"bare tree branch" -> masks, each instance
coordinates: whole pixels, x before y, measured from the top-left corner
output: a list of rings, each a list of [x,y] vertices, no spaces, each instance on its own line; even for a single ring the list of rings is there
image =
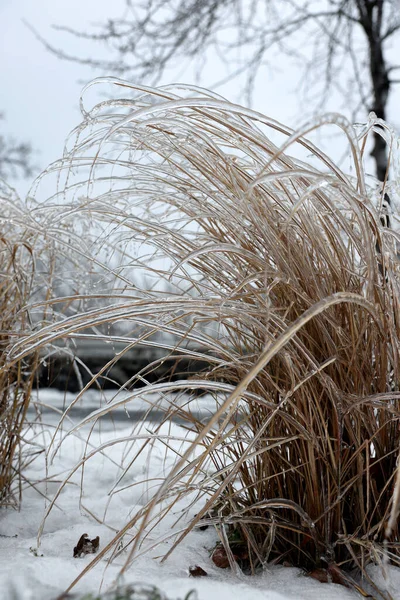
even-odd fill
[[[4,179],[21,176],[27,177],[31,175],[33,167],[31,162],[32,152],[32,148],[30,144],[18,142],[13,138],[0,135],[0,178]],[[5,117],[0,113],[0,120]]]
[[[304,86],[308,101],[311,97],[313,106],[323,109],[334,89],[342,95],[347,106],[360,107],[366,112],[373,111],[384,120],[392,82],[388,74],[400,65],[388,63],[385,52],[386,46],[400,30],[400,13],[398,0],[134,0],[126,0],[126,8],[123,16],[94,26],[92,31],[76,31],[67,27],[57,26],[58,32],[75,36],[106,47],[114,58],[107,60],[76,56],[50,44],[30,26],[41,42],[61,59],[77,61],[108,74],[124,76],[140,82],[153,83],[160,79],[167,68],[188,59],[199,63],[214,52],[231,71],[225,79],[240,77],[249,100],[256,84],[274,62],[276,54],[272,51],[284,53],[302,63]],[[387,169],[386,143],[376,134],[373,152],[378,177],[383,182]]]

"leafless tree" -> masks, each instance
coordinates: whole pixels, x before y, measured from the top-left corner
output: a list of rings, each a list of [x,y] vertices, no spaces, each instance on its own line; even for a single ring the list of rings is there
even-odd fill
[[[32,153],[32,149],[30,144],[17,141],[12,137],[8,137],[2,134],[0,136],[0,177],[6,180],[10,177],[16,177],[22,175],[26,177],[30,176],[32,172],[32,166],[31,161]],[[0,120],[4,118],[0,112]]]
[[[277,52],[289,54],[294,60],[300,60],[304,70],[303,84],[314,109],[323,109],[334,88],[342,94],[348,106],[352,106],[352,116],[359,116],[360,110],[373,111],[384,120],[387,116],[388,98],[394,84],[399,83],[393,76],[400,65],[387,59],[390,45],[400,30],[400,0],[126,0],[126,9],[121,18],[109,20],[94,27],[90,32],[77,31],[57,25],[58,30],[108,46],[114,56],[109,60],[74,56],[41,40],[61,58],[78,61],[110,74],[118,74],[138,81],[155,82],[168,67],[188,58],[202,62],[214,52],[226,63],[231,77],[244,77],[246,90],[250,95],[257,79],[261,78],[265,69],[277,60]],[[377,177],[383,182],[387,169],[387,153],[385,141],[376,134],[372,154],[375,160]]]

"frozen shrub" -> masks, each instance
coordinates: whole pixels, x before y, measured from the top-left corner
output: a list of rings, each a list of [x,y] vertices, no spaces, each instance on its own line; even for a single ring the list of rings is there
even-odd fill
[[[197,500],[197,515],[178,531],[167,556],[195,526],[216,524],[229,564],[238,569],[231,541],[241,546],[250,572],[271,561],[341,572],[383,560],[385,541],[389,559],[399,563],[397,511],[399,492],[396,469],[400,439],[399,416],[399,350],[400,346],[398,233],[381,225],[380,205],[385,191],[365,182],[363,158],[366,137],[374,130],[386,133],[385,124],[370,121],[357,137],[351,125],[338,115],[330,115],[295,132],[261,114],[230,103],[206,91],[188,87],[149,89],[111,80],[124,99],[106,101],[87,111],[82,102],[84,121],[71,137],[73,143],[58,166],[65,183],[58,202],[71,201],[77,213],[89,214],[107,265],[107,255],[119,259],[108,267],[115,283],[103,309],[84,312],[13,345],[13,360],[22,360],[34,346],[58,337],[74,336],[84,326],[113,325],[124,319],[126,349],[139,344],[155,345],[155,335],[161,335],[172,365],[185,356],[204,360],[209,366],[190,380],[158,383],[124,396],[116,394],[112,403],[81,422],[95,421],[119,403],[130,404],[139,395],[187,390],[187,403],[164,402],[165,422],[178,414],[195,434],[182,446],[162,483],[147,504],[122,527],[116,538],[93,559],[92,566],[108,553],[112,557],[119,553],[118,544],[127,532],[134,532],[126,544],[125,569],[148,542],[147,533],[174,507]],[[350,177],[306,138],[309,131],[326,124],[338,128],[347,139],[354,175]],[[215,393],[216,409],[208,419],[196,420],[191,410],[194,389]],[[132,273],[146,272],[155,282],[149,289],[133,284]],[[146,432],[136,425],[140,453],[157,435],[140,442]],[[156,367],[157,360],[128,383],[127,390]],[[120,487],[129,471],[129,465],[116,479]],[[166,292],[162,282],[173,282],[173,290]],[[152,395],[153,409],[161,407]],[[395,198],[396,189],[386,188]]]
[[[33,297],[37,255],[36,251],[37,233],[31,226],[32,222],[28,210],[16,196],[14,191],[0,181],[0,373],[0,506],[19,505],[21,476],[26,461],[30,461],[37,450],[33,446],[29,450],[21,451],[26,416],[39,359],[37,352],[32,352],[27,358],[8,363],[8,349],[17,339],[30,333],[33,328],[32,316],[27,306]]]

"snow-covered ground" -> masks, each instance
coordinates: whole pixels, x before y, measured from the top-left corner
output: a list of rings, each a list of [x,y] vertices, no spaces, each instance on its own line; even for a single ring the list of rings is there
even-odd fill
[[[21,511],[1,510],[0,518],[0,600],[53,600],[67,588],[94,556],[90,553],[82,558],[73,558],[73,549],[82,534],[87,533],[91,539],[100,535],[100,550],[111,540],[114,534],[145,502],[151,494],[151,484],[144,483],[145,479],[162,478],[170,462],[165,444],[161,439],[155,442],[150,453],[140,455],[135,461],[120,492],[109,496],[123,465],[127,465],[134,448],[123,443],[108,446],[103,454],[97,453],[87,463],[81,488],[81,471],[77,471],[63,489],[45,523],[39,548],[37,536],[45,511],[66,475],[79,460],[84,452],[88,453],[92,448],[132,434],[132,419],[122,409],[116,421],[109,420],[91,434],[89,441],[92,446],[86,446],[89,427],[85,426],[74,435],[66,436],[52,463],[48,465],[49,484],[43,481],[46,471],[45,452],[29,466],[24,475],[34,486],[25,484]],[[347,600],[359,598],[357,593],[335,584],[322,584],[304,575],[300,570],[288,567],[272,567],[258,576],[237,576],[228,570],[218,569],[210,560],[210,550],[214,547],[217,537],[212,528],[191,532],[165,562],[161,563],[159,558],[170,548],[171,540],[167,539],[144,555],[139,556],[120,581],[124,584],[143,583],[157,585],[172,599],[183,598],[188,591],[196,589],[200,600]],[[119,555],[111,565],[104,559],[84,576],[72,591],[79,593],[97,593],[100,589],[104,591],[113,586],[127,555],[127,551]],[[36,428],[33,441],[48,448],[58,415],[46,412],[44,430]],[[151,546],[155,540],[166,535],[183,507],[176,507],[151,534],[145,543]],[[40,401],[62,410],[65,399],[68,403],[73,396],[65,398],[58,392],[48,390],[40,393]],[[186,437],[187,433],[180,424],[162,425],[157,434],[173,436],[176,451],[180,445],[179,438]],[[392,570],[390,585],[394,598],[400,598],[400,571]],[[192,565],[199,565],[208,573],[208,577],[196,578],[189,577],[188,568]],[[91,393],[84,399],[91,410],[98,408],[99,394]],[[151,420],[142,426],[141,432],[153,432],[158,425]],[[212,407],[212,400],[203,399],[203,409]],[[374,574],[383,584],[381,572],[376,567]],[[197,508],[193,505],[190,514],[194,514]]]

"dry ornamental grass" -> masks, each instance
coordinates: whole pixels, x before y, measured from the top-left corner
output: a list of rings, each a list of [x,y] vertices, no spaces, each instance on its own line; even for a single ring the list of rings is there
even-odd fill
[[[26,430],[26,416],[39,362],[38,352],[32,352],[26,358],[16,361],[12,365],[8,365],[8,352],[10,347],[17,339],[30,333],[34,326],[31,313],[28,307],[34,293],[34,283],[36,275],[36,261],[39,257],[38,245],[43,249],[43,244],[38,244],[38,231],[32,228],[32,220],[26,207],[17,197],[13,190],[0,181],[0,223],[1,227],[0,240],[0,507],[18,506],[21,496],[21,488],[24,477],[23,472],[26,467],[42,450],[32,444],[28,446],[23,443]]]
[[[171,404],[165,409],[165,423],[176,413],[196,435],[183,446],[167,476],[147,504],[127,522],[87,569],[106,556],[115,556],[123,534],[132,531],[123,571],[146,546],[147,534],[185,496],[201,505],[182,531],[180,521],[171,551],[192,529],[208,523],[216,525],[229,562],[234,569],[238,545],[246,561],[240,565],[253,573],[267,562],[285,562],[311,570],[323,568],[346,584],[358,586],[346,572],[384,561],[384,544],[390,561],[400,564],[398,516],[400,485],[396,469],[400,442],[399,350],[400,346],[398,233],[382,226],[380,208],[383,192],[365,181],[363,158],[367,136],[378,130],[391,141],[387,126],[373,119],[357,135],[353,127],[338,115],[329,115],[295,132],[261,114],[230,103],[212,93],[187,86],[150,89],[108,79],[125,98],[105,101],[89,110],[82,105],[84,123],[71,135],[72,145],[60,162],[60,191],[55,200],[59,211],[91,216],[93,243],[102,246],[107,270],[114,286],[103,307],[78,313],[15,343],[11,355],[15,365],[39,345],[124,321],[126,347],[162,344],[177,373],[181,357],[201,358],[210,366],[187,380],[161,381],[135,393],[186,391],[189,395],[186,405]],[[355,175],[347,175],[306,138],[309,132],[328,123],[346,135]],[[217,410],[207,421],[197,421],[191,410],[190,395],[200,390],[215,394]],[[117,404],[131,401],[117,395],[113,404],[93,413],[80,424],[97,420]],[[144,380],[163,357],[128,381],[127,389]],[[152,444],[151,437],[141,441],[141,423],[136,426],[141,452]],[[153,278],[151,285],[138,284],[142,272]],[[385,189],[395,198],[395,187]]]

